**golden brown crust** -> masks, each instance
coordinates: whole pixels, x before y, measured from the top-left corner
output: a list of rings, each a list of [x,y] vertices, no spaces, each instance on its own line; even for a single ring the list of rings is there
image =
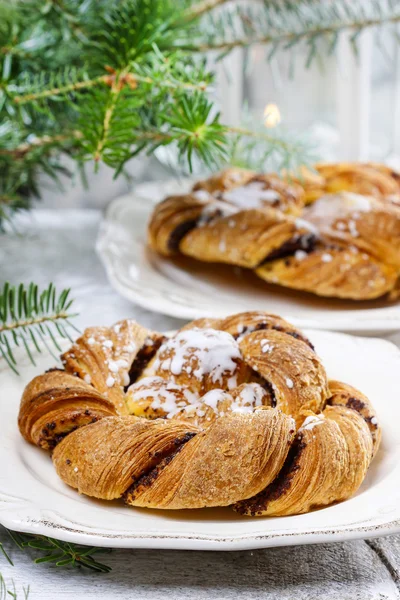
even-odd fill
[[[174,509],[187,508],[200,508],[208,506],[227,506],[235,502],[234,498],[248,498],[262,489],[276,476],[283,464],[294,435],[294,425],[292,420],[275,409],[269,410],[258,410],[251,414],[232,414],[215,422],[207,429],[190,440],[182,449],[156,476],[154,481],[150,473],[150,483],[145,479],[141,481],[128,492],[126,499],[128,503],[137,506]]]
[[[374,257],[383,263],[392,266],[400,272],[400,210],[390,205],[386,205],[372,197],[361,196],[350,193],[344,192],[340,194],[323,197],[304,211],[304,218],[317,227],[324,239],[338,243],[348,248],[353,246],[366,253],[367,257]]]
[[[369,428],[372,437],[373,445],[373,455],[375,455],[379,447],[381,438],[381,430],[376,412],[369,399],[357,389],[349,385],[342,382],[331,380],[329,383],[330,394],[329,405],[335,406],[340,405],[357,411],[365,420]]]
[[[327,193],[335,193],[347,191],[365,195],[370,195],[383,200],[391,196],[400,195],[399,174],[385,165],[374,163],[351,163],[343,162],[341,163],[320,163],[315,165],[315,169],[323,179],[321,183],[319,193],[315,195],[315,199]],[[304,181],[304,187],[307,195],[309,189],[307,181]]]
[[[176,450],[189,433],[198,433],[198,429],[184,423],[156,420],[152,421],[131,416],[124,417],[109,417],[89,426],[77,430],[58,445],[53,454],[53,463],[60,477],[70,486],[87,495],[108,500],[121,497],[135,480],[159,463],[161,459]]]
[[[91,384],[114,404],[118,414],[127,414],[125,403],[124,387],[128,386],[130,382],[130,369],[135,359],[143,347],[148,343],[153,348],[157,338],[163,339],[161,335],[153,336],[152,332],[141,326],[132,320],[125,320],[117,323],[112,327],[97,327],[87,328],[82,336],[74,343],[70,349],[61,356],[66,371],[77,375]]]
[[[272,329],[289,335],[304,342],[313,349],[313,346],[308,338],[297,328],[281,317],[274,314],[267,313],[263,311],[249,311],[232,315],[218,321],[217,328],[228,332],[236,339],[242,340],[244,336],[255,331]]]
[[[94,422],[104,417],[116,414],[114,405],[94,388],[78,378],[61,371],[52,371],[34,378],[25,389],[21,401],[18,423],[21,434],[28,441],[46,449],[51,449],[66,435],[77,428]]]
[[[380,440],[380,429],[377,417],[368,399],[356,389],[334,380],[328,383],[325,370],[307,338],[297,329],[278,316],[257,312],[248,312],[217,320],[196,320],[169,338],[142,328],[131,321],[123,321],[111,328],[89,328],[64,357],[66,365],[74,374],[59,369],[36,377],[26,388],[21,401],[18,427],[26,440],[53,452],[53,462],[60,477],[69,485],[86,495],[109,500],[119,498],[134,506],[172,509],[235,505],[235,510],[248,515],[275,515],[300,513],[350,497],[358,489]],[[110,372],[116,377],[115,393],[110,395],[111,385],[104,391],[104,381]]]
[[[250,170],[238,168],[228,168],[204,180],[198,181],[193,187],[193,191],[203,190],[211,194],[216,192],[220,192],[244,185],[255,175],[255,172]]]
[[[320,246],[310,253],[305,255],[288,257],[284,259],[279,259],[265,263],[256,269],[256,274],[267,282],[282,285],[291,288],[313,293],[322,296],[361,300],[373,299],[378,298],[396,288],[399,274],[393,266],[385,264],[361,251],[354,246],[350,248],[338,245],[333,245],[326,247]]]
[[[328,406],[321,416],[309,417],[300,429],[284,467],[274,482],[257,496],[237,504],[235,508],[239,513],[254,516],[274,516],[299,514],[346,499],[353,495],[363,481],[372,457],[372,439],[365,421],[356,411],[340,406],[332,407]]]
[[[289,178],[282,178],[275,174],[259,174],[244,169],[230,168],[212,176],[207,180],[196,183],[193,188],[194,192],[201,190],[210,194],[214,197],[244,208],[243,197],[246,197],[250,205],[255,205],[262,210],[276,209],[288,214],[298,215],[303,207],[305,193],[299,182]]]
[[[245,336],[240,343],[240,348],[246,362],[265,380],[271,385],[274,395],[276,406],[285,413],[294,417],[298,426],[302,422],[307,411],[318,413],[322,410],[329,395],[328,381],[325,371],[317,355],[302,341],[279,331],[270,330],[268,331],[256,331]]]
[[[124,496],[128,503],[137,506],[174,509],[229,505],[238,499],[253,496],[273,479],[285,460],[294,432],[293,420],[276,410],[259,410],[249,415],[231,415],[203,431],[187,423],[161,420],[149,420],[132,417],[117,417],[104,419],[94,425],[77,430],[58,445],[53,454],[53,463],[61,478],[81,493],[108,500]]]
[[[203,225],[192,229],[181,241],[179,248],[183,254],[207,262],[219,262],[241,266],[249,268],[254,268],[269,257],[282,249],[307,247],[315,239],[308,228],[272,209],[260,211],[259,209],[249,209],[227,216],[216,217]]]
[[[170,256],[179,252],[179,242],[190,229],[194,227],[203,213],[205,206],[207,202],[197,198],[193,195],[177,196],[168,197],[155,208],[148,229],[148,239],[150,247],[162,254],[166,256]]]
[[[314,172],[304,168],[298,178],[290,178],[287,174],[280,178],[275,174],[261,175],[231,168],[196,185],[193,193],[168,199],[155,208],[149,227],[149,245],[160,254],[178,253],[205,262],[230,264],[252,269],[262,280],[323,296],[362,300],[368,300],[385,296],[390,301],[399,297],[400,253],[400,175],[385,166],[371,163],[316,164]]]

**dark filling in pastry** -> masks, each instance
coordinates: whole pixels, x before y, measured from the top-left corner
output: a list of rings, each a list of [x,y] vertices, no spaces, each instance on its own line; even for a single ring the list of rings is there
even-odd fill
[[[299,333],[295,331],[287,331],[284,327],[277,325],[271,325],[266,322],[262,322],[254,326],[250,327],[246,327],[241,331],[242,332],[232,336],[236,339],[254,331],[265,330],[273,330],[285,333],[292,336],[294,338],[300,340],[304,342],[315,352],[315,349],[311,342],[304,336]]]
[[[269,381],[265,379],[257,372],[252,369],[251,380],[252,383],[256,383],[262,387],[268,395],[271,407],[275,409],[277,402],[275,392],[273,386]]]
[[[181,223],[173,230],[169,238],[168,243],[168,250],[172,252],[178,252],[179,250],[180,243],[186,234],[197,226],[198,219],[193,219]]]
[[[150,487],[164,469],[182,449],[186,443],[190,441],[198,433],[194,432],[187,432],[183,437],[177,438],[172,442],[171,446],[166,449],[162,452],[155,452],[152,457],[149,467],[145,472],[141,474],[138,478],[128,489],[124,495],[126,499],[128,496],[131,501],[135,498],[135,492]]]
[[[290,239],[281,246],[272,251],[260,264],[261,267],[264,263],[274,259],[283,258],[293,255],[297,250],[302,250],[305,252],[309,253],[314,250],[317,243],[318,239],[316,235],[312,233],[309,233],[301,235],[296,235]]]
[[[142,372],[156,353],[162,344],[166,339],[164,336],[161,336],[157,339],[152,339],[153,344],[144,344],[136,356],[130,368],[129,373],[129,384],[124,387],[124,393],[134,383],[135,383]]]
[[[255,516],[265,511],[269,502],[277,500],[290,489],[292,479],[294,475],[300,468],[300,457],[306,445],[303,441],[303,437],[300,432],[293,442],[288,454],[285,462],[279,474],[274,481],[261,492],[249,500],[245,500],[235,504],[235,510],[241,514],[248,514]]]

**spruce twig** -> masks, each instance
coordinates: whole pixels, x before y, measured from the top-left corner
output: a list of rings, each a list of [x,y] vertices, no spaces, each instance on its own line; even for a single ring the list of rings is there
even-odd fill
[[[10,537],[20,550],[24,551],[28,548],[41,555],[33,560],[36,564],[47,563],[52,563],[59,567],[64,567],[68,566],[85,568],[96,572],[107,573],[111,571],[111,567],[100,562],[94,557],[94,554],[111,551],[108,549],[85,546],[62,541],[46,536],[32,534],[18,533],[13,531],[7,530]]]
[[[203,52],[216,51],[225,54],[235,48],[258,44],[271,46],[269,57],[273,56],[279,48],[285,50],[306,42],[311,50],[316,47],[317,42],[324,39],[329,42],[328,47],[319,49],[325,53],[334,51],[341,32],[350,32],[355,51],[357,50],[357,37],[363,30],[391,24],[395,27],[400,21],[400,5],[394,0],[373,0],[367,4],[360,0],[352,0],[351,4],[345,0],[337,0],[331,3],[319,0],[300,0],[294,3],[290,0],[271,0],[247,5],[236,4],[229,6],[216,16],[210,15],[202,36],[186,47],[187,51]],[[317,54],[313,51],[312,58]],[[209,38],[206,42],[203,38]]]
[[[7,586],[7,585],[1,573],[0,574],[0,600],[9,600],[11,597],[15,600],[21,599],[17,592],[14,581],[11,581],[11,587]],[[24,600],[28,600],[30,592],[30,586],[22,588],[23,592],[23,596]]]
[[[68,330],[72,327],[76,329],[70,321],[74,315],[71,310],[72,301],[69,297],[70,289],[65,289],[58,295],[52,283],[40,293],[37,285],[32,283],[27,286],[21,283],[18,287],[5,283],[0,294],[0,354],[14,372],[18,374],[17,363],[14,353],[15,346],[23,347],[31,362],[35,364],[31,349],[32,345],[37,351],[41,353],[43,345],[50,351],[57,361],[57,357],[52,351],[51,346],[58,352],[62,351],[56,339],[57,335],[71,340]]]

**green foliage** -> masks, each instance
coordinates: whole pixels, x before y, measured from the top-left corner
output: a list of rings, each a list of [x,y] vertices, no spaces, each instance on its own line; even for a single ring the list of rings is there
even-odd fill
[[[289,172],[295,172],[299,165],[304,164],[312,165],[317,159],[312,142],[304,135],[288,136],[283,133],[273,132],[266,133],[265,130],[249,131],[243,128],[238,128],[238,135],[232,136],[229,149],[230,163],[237,167],[254,169],[260,171],[266,170],[273,171],[278,163],[282,170]]]
[[[107,573],[111,571],[111,567],[100,562],[94,558],[94,554],[110,551],[106,549],[79,545],[54,539],[50,537],[40,535],[20,533],[14,532],[7,530],[11,538],[21,551],[29,549],[41,555],[34,559],[35,564],[48,563],[52,563],[59,567],[82,567],[97,572]]]
[[[37,285],[32,283],[26,286],[21,283],[18,287],[5,283],[0,294],[0,355],[4,358],[11,369],[18,374],[17,365],[13,350],[17,346],[23,346],[31,362],[35,364],[31,349],[35,348],[40,353],[43,346],[58,360],[53,352],[52,347],[57,351],[62,352],[56,336],[71,339],[67,328],[74,327],[69,318],[74,316],[70,310],[73,301],[69,298],[70,290],[66,289],[58,295],[52,283],[40,293]]]
[[[350,31],[355,48],[358,34],[366,27],[400,22],[400,10],[398,0],[376,0],[366,3],[361,0],[326,2],[322,0],[266,0],[262,2],[228,2],[223,0],[126,0],[0,0],[0,218],[0,227],[12,212],[29,206],[31,197],[39,195],[38,177],[43,171],[56,180],[62,169],[62,155],[68,153],[80,169],[86,161],[104,162],[115,170],[116,175],[122,172],[128,160],[141,152],[151,153],[160,145],[175,144],[182,160],[186,160],[191,168],[195,158],[213,168],[230,159],[230,150],[240,132],[224,125],[210,102],[208,91],[214,77],[198,53],[215,48],[221,56],[232,48],[257,42],[267,44],[269,58],[280,48],[290,50],[302,43],[309,46],[308,64],[321,48],[328,52],[334,50],[340,31]],[[287,137],[261,135],[247,130],[241,149],[245,152],[248,138],[254,137],[262,152],[278,158],[278,167],[305,161],[307,156],[298,151],[305,148]]]
[[[22,598],[17,592],[15,585],[13,581],[11,583],[11,587],[7,585],[1,573],[0,574],[0,600],[10,600],[11,597],[15,600]],[[28,600],[30,592],[30,588],[25,586],[22,591],[24,600]]]
[[[215,50],[223,54],[235,47],[244,47],[255,43],[267,45],[267,58],[271,59],[278,50],[291,50],[304,43],[308,49],[306,66],[310,65],[317,55],[333,53],[336,48],[340,33],[345,31],[350,34],[350,39],[356,53],[358,36],[365,28],[393,24],[392,34],[397,36],[396,26],[400,21],[400,5],[398,0],[350,0],[336,0],[329,2],[322,0],[265,0],[260,2],[226,5],[217,15],[209,14],[206,19],[200,36],[194,42],[192,49],[203,51]]]

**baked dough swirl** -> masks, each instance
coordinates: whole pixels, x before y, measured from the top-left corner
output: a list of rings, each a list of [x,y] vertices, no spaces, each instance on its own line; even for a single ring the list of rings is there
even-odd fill
[[[64,370],[52,370],[36,377],[27,386],[22,397],[19,418],[20,432],[27,441],[51,452],[55,469],[64,482],[86,495],[107,500],[122,498],[130,505],[153,508],[173,509],[230,506],[240,513],[253,516],[298,514],[348,498],[357,491],[379,445],[381,432],[376,415],[369,401],[361,392],[341,382],[329,381],[322,363],[306,336],[282,318],[262,312],[248,312],[221,319],[200,319],[189,324],[170,337],[150,331],[130,320],[121,321],[112,327],[89,328],[62,356]]]
[[[316,165],[315,172],[304,170],[302,180],[282,179],[275,175],[258,175],[246,170],[232,168],[196,184],[189,194],[169,197],[155,207],[148,227],[148,243],[153,250],[164,256],[184,255],[204,262],[230,264],[253,270],[255,274],[267,282],[324,296],[361,300],[369,300],[385,296],[389,299],[397,299],[399,292],[400,257],[400,176],[383,165],[348,163]]]

